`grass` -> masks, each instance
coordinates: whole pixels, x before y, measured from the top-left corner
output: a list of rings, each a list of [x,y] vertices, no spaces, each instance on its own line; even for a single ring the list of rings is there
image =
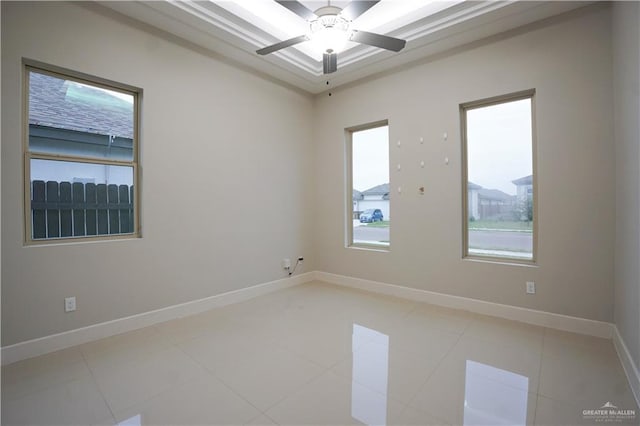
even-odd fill
[[[381,222],[377,222],[367,223],[366,225],[367,227],[371,227],[386,228],[390,226],[390,221],[379,221]]]
[[[477,229],[475,230],[484,229],[493,229],[508,230],[527,231],[532,232],[532,226],[531,222],[523,221],[498,221],[478,220],[475,221],[469,221],[468,224],[470,230]]]

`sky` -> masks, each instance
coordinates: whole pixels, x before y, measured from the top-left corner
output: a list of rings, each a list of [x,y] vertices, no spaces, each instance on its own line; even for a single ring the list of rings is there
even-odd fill
[[[516,187],[511,181],[532,174],[531,99],[525,99],[491,106],[478,108],[467,111],[467,146],[468,180],[487,189],[497,189],[512,195],[516,195]]]
[[[516,187],[511,181],[532,174],[531,99],[526,99],[467,110],[467,132],[468,180],[487,189],[497,189],[511,195],[516,195]],[[389,181],[389,151],[388,126],[383,126],[353,133],[353,187],[361,192]]]
[[[353,177],[353,187],[360,192],[371,188],[375,186],[389,182],[389,149],[388,126],[382,126],[353,133],[352,144],[352,150],[353,165],[352,169]]]

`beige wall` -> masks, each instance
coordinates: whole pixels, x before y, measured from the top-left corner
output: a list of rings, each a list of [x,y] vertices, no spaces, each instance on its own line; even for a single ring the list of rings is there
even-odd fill
[[[313,104],[312,99],[155,35],[141,30],[97,8],[65,3],[2,3],[2,346],[180,303],[285,277],[279,263],[283,257],[306,256],[305,270],[314,270],[309,212],[312,201],[311,117]],[[94,243],[24,247],[22,234],[21,61],[25,57],[143,88],[141,153],[142,177],[142,239]],[[65,315],[62,302],[65,296],[77,296],[78,311]]]
[[[640,368],[640,197],[640,31],[638,27],[640,20],[640,6],[638,2],[619,3],[613,6],[613,59],[614,81],[614,111],[616,158],[616,215],[615,276],[615,322],[638,368]]]
[[[614,152],[612,140],[612,87],[610,17],[608,7],[599,5],[490,43],[346,88],[318,98],[315,112],[316,210],[321,213],[315,227],[317,266],[323,271],[597,320],[613,321],[612,300],[614,213]],[[539,203],[539,261],[537,267],[512,266],[462,260],[461,187],[459,103],[536,88],[538,197]],[[344,128],[389,119],[390,135],[391,188],[402,187],[402,194],[392,193],[391,251],[387,253],[345,248],[345,157]],[[537,295],[527,297],[524,284],[529,280],[536,281]],[[418,186],[426,187],[426,195],[418,195]],[[442,141],[443,132],[448,132],[448,141]],[[424,170],[419,167],[420,159],[426,162]],[[424,136],[423,146],[417,141]]]
[[[613,321],[615,171],[614,166],[610,8],[594,6],[444,57],[320,96],[315,100],[247,73],[213,56],[207,56],[94,6],[2,2],[2,346],[281,278],[280,258],[305,255],[305,270],[318,270],[604,321]],[[141,138],[143,239],[24,248],[22,240],[22,207],[20,61],[26,57],[144,88]],[[461,260],[461,157],[458,107],[460,103],[535,87],[538,138],[539,262],[534,268]],[[391,188],[403,187],[403,195],[394,194],[391,251],[386,253],[345,248],[344,128],[389,119],[391,140]],[[615,318],[632,326],[638,311],[620,302]],[[77,296],[78,311],[69,315],[63,312],[63,297]],[[525,296],[524,282],[535,280],[538,294]],[[637,168],[621,178],[637,182]],[[625,262],[633,277],[637,262]],[[419,197],[417,187],[425,185],[427,194]],[[167,203],[165,192],[175,194],[176,199]],[[204,229],[199,223],[203,217],[211,220]],[[637,147],[622,145],[623,149],[638,153]]]

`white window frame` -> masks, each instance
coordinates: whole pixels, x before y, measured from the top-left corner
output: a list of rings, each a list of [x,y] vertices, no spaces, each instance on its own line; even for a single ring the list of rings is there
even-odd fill
[[[140,102],[142,95],[142,89],[85,74],[31,60],[23,60],[23,134],[22,141],[24,161],[23,165],[24,197],[24,239],[25,245],[40,245],[79,242],[138,238],[141,237],[140,212],[140,185],[139,156],[139,124]],[[31,151],[29,145],[29,105],[30,85],[29,78],[30,72],[34,72],[126,94],[133,96],[133,141],[132,152],[133,156],[131,161],[108,159],[97,157],[53,154],[43,152]],[[36,159],[103,165],[107,165],[131,167],[133,171],[133,232],[120,234],[108,234],[77,236],[40,238],[36,239],[32,237],[31,184],[31,161]]]
[[[537,151],[536,120],[536,104],[535,89],[530,89],[503,95],[497,96],[460,104],[460,112],[462,152],[462,259],[483,260],[504,263],[510,263],[528,265],[537,265],[538,251],[538,233],[539,225],[538,218]],[[531,100],[532,164],[532,190],[533,208],[532,255],[531,259],[519,259],[514,257],[481,255],[474,253],[469,253],[469,233],[468,223],[469,219],[468,206],[468,169],[467,146],[467,127],[466,112],[473,109],[497,105],[526,99]]]

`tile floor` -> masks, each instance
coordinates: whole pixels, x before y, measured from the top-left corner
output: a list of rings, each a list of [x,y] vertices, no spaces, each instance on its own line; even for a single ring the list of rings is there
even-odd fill
[[[594,425],[604,419],[584,418],[583,410],[598,409],[608,402],[623,410],[638,410],[611,341],[574,334],[342,288],[316,282],[284,290],[242,303],[105,339],[2,367],[2,424],[99,425],[313,424],[500,425]],[[639,424],[639,418],[625,418],[620,424]]]

